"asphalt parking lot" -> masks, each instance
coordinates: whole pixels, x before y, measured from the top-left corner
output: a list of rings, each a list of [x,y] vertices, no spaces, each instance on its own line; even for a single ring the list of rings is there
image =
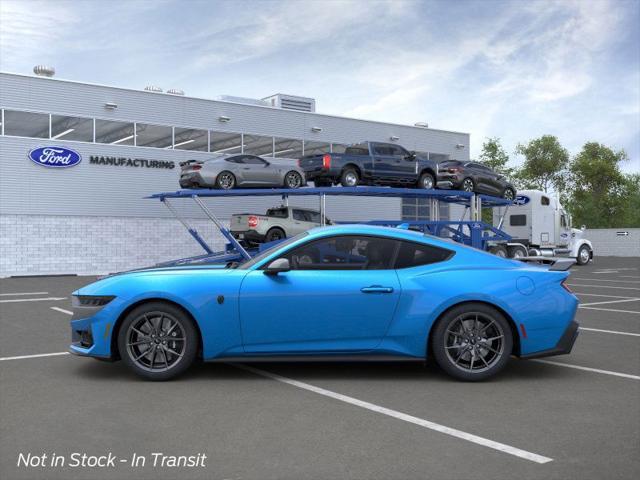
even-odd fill
[[[38,356],[66,351],[69,340],[69,294],[94,278],[85,277],[8,278],[0,280],[0,478],[119,479],[123,478],[292,479],[477,479],[598,479],[640,478],[640,258],[600,258],[586,267],[573,267],[570,285],[582,302],[578,315],[582,330],[572,354],[538,361],[511,361],[505,371],[493,380],[477,384],[461,383],[447,377],[433,365],[397,363],[259,364],[248,370],[239,365],[200,364],[179,380],[165,383],[147,383],[134,376],[120,363],[105,363],[66,354]],[[69,455],[76,451],[98,456],[111,452],[119,458],[130,458],[135,453],[149,458],[153,452],[174,455],[207,454],[206,467],[172,467],[131,467],[130,462],[102,468],[32,467],[16,466],[20,453]]]

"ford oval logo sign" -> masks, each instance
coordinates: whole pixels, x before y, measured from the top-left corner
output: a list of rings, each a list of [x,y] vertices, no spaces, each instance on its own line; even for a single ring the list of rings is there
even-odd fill
[[[35,163],[42,166],[54,168],[66,168],[74,166],[80,163],[82,159],[81,155],[75,151],[67,148],[55,146],[49,146],[45,147],[39,147],[31,150],[28,155],[29,159]]]
[[[517,195],[516,198],[513,203],[516,205],[520,206],[529,203],[530,199],[528,196],[522,195]]]

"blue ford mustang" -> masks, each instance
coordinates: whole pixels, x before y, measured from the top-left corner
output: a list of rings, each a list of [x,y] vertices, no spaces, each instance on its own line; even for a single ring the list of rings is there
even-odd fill
[[[151,380],[167,380],[185,371],[199,355],[203,360],[359,359],[394,359],[421,360],[431,356],[447,373],[464,380],[482,380],[502,370],[511,355],[526,358],[569,353],[579,330],[574,317],[579,302],[564,283],[570,273],[558,265],[540,265],[505,259],[455,243],[407,230],[358,225],[318,228],[289,239],[243,263],[222,265],[187,265],[146,269],[110,276],[82,288],[73,293],[72,353],[112,360],[122,359],[133,371]]]

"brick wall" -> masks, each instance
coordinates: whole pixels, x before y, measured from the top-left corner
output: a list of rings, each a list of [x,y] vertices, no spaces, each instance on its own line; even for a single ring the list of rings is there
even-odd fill
[[[151,265],[163,261],[203,254],[203,250],[177,220],[162,218],[62,216],[16,215],[1,215],[0,220],[0,276],[23,275],[70,274],[90,275],[103,274]],[[190,222],[215,250],[224,249],[225,240],[209,221],[194,220]]]

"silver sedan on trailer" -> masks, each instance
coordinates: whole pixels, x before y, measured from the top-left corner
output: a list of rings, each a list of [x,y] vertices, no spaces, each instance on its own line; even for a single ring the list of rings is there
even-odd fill
[[[246,154],[221,155],[209,160],[191,160],[180,163],[181,168],[180,183],[181,188],[211,188],[228,189],[244,187],[282,187],[294,189],[306,185],[305,175],[303,170],[297,166],[296,160],[279,158],[267,160],[258,156]]]

